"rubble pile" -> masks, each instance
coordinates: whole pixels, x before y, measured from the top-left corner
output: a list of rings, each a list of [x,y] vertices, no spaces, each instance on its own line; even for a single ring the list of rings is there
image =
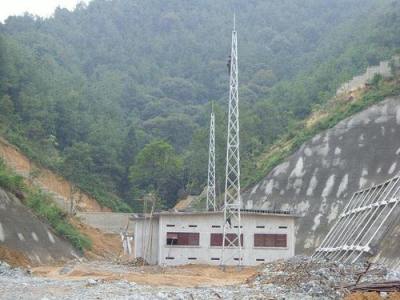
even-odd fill
[[[0,276],[17,277],[27,275],[30,273],[21,268],[12,268],[8,263],[1,261],[0,262]]]
[[[301,256],[297,256],[287,260],[281,260],[270,263],[264,265],[264,269],[249,283],[254,286],[267,286],[271,287],[269,292],[276,295],[279,299],[279,295],[273,289],[278,289],[280,294],[293,295],[302,295],[314,297],[316,299],[342,299],[345,295],[349,294],[350,290],[355,284],[379,282],[396,279],[400,279],[400,273],[388,270],[383,265],[363,263],[345,264],[322,260],[315,260],[308,257]]]

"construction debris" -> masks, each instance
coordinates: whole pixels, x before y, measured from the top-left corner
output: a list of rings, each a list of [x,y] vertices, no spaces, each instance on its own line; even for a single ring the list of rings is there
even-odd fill
[[[384,281],[386,282],[368,283],[360,284],[350,288],[351,291],[372,292],[387,292],[385,293],[394,292],[400,292],[400,281]]]

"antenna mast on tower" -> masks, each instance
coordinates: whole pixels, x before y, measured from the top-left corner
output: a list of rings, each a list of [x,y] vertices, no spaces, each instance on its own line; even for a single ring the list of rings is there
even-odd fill
[[[235,14],[234,17],[232,35],[232,43],[230,61],[227,63],[230,68],[230,80],[229,101],[228,124],[226,167],[225,193],[224,200],[224,221],[222,247],[221,265],[226,265],[226,263],[232,259],[236,260],[239,267],[242,263],[242,246],[241,223],[241,207],[240,184],[240,166],[239,143],[239,109],[238,86],[238,67],[237,44],[237,33],[235,27]],[[226,248],[229,248],[229,256]]]
[[[215,122],[215,118],[213,108],[213,103],[212,108],[210,122],[210,126],[209,149],[208,173],[207,200],[206,207],[207,211],[211,210],[216,211],[216,199],[215,176]]]

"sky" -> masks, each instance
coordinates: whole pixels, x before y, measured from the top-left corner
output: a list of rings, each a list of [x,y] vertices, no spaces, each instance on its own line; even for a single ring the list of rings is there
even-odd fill
[[[71,10],[75,8],[76,4],[80,2],[85,2],[87,3],[92,0],[0,0],[0,22],[4,22],[7,17],[13,15],[23,15],[26,11],[34,15],[38,15],[42,17],[48,17],[52,15],[56,7],[59,6]]]

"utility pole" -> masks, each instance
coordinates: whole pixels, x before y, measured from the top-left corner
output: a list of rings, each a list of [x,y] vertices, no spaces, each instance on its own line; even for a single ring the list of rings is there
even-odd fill
[[[213,103],[212,108],[210,120],[210,125],[209,148],[208,172],[207,198],[206,209],[208,211],[212,210],[216,212],[216,195],[215,176],[216,172],[215,171],[215,118],[213,108]]]
[[[226,167],[225,193],[224,198],[224,208],[223,206],[224,216],[223,237],[222,244],[221,265],[226,265],[226,263],[232,259],[237,260],[237,265],[240,267],[242,263],[242,249],[241,226],[241,206],[240,183],[239,125],[239,108],[238,85],[238,67],[237,44],[237,33],[235,27],[235,14],[234,16],[232,35],[232,43],[230,61],[228,65],[230,69],[229,107],[228,116],[228,131],[227,144]]]

